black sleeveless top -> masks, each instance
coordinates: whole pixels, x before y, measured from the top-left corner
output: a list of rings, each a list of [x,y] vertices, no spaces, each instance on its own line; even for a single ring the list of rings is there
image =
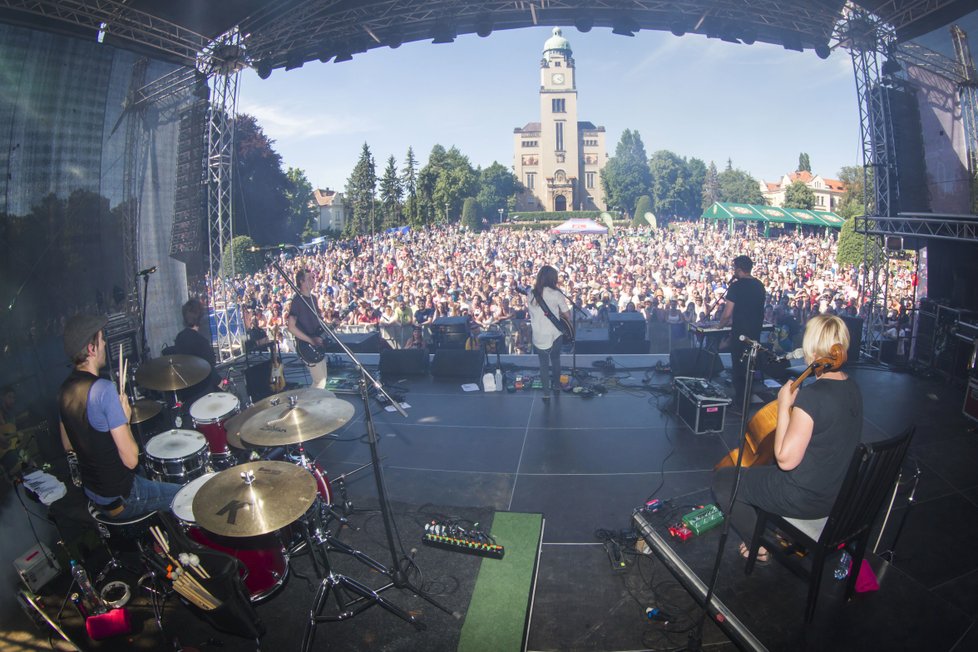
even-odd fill
[[[106,498],[127,497],[132,489],[134,472],[123,464],[111,433],[97,430],[90,423],[88,417],[88,397],[91,389],[98,377],[87,372],[75,369],[62,385],[59,397],[59,412],[70,442],[79,459],[80,470],[84,487],[93,493]]]

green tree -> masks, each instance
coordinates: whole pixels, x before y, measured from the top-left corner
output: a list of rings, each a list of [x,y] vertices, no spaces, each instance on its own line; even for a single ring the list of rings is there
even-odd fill
[[[699,217],[702,213],[702,209],[701,205],[703,190],[707,173],[707,168],[704,162],[697,158],[693,157],[688,160],[684,160],[687,172],[687,190],[684,199],[684,203],[686,211],[686,217]]]
[[[718,172],[715,164],[712,160],[707,170],[702,189],[701,198],[701,207],[704,212],[715,203],[721,201],[722,196]]]
[[[254,240],[247,236],[242,235],[234,237],[230,243],[226,245],[223,254],[223,260],[228,269],[222,268],[221,272],[222,276],[247,275],[254,274],[262,268],[264,263],[262,255],[258,252],[250,251],[256,244]]]
[[[794,180],[785,191],[784,207],[810,210],[814,207],[815,201],[815,196],[812,190],[801,180]]]
[[[455,146],[447,150],[437,144],[433,149],[428,163],[422,171],[435,176],[430,196],[430,210],[436,222],[449,221],[454,216],[456,222],[459,218],[461,206],[464,198],[477,195],[478,177],[469,160]],[[430,181],[426,178],[426,185]]]
[[[273,141],[266,136],[254,117],[240,113],[234,120],[234,166],[232,200],[233,232],[237,234],[249,235],[259,244],[270,244],[287,240],[290,228],[290,204],[288,193],[292,185],[281,166],[281,157],[272,147]]]
[[[760,205],[766,204],[758,183],[754,178],[744,171],[732,168],[732,162],[728,161],[728,167],[718,175],[720,190],[720,201],[724,202]]]
[[[835,212],[846,219],[863,215],[865,211],[864,184],[864,175],[863,168],[859,166],[844,166],[837,175],[844,187],[844,194]],[[872,183],[871,175],[868,182]]]
[[[799,156],[798,171],[806,171],[810,173],[812,171],[809,156],[807,153],[802,152]]]
[[[479,214],[479,206],[477,200],[471,196],[464,199],[462,209],[461,222],[463,226],[471,231],[476,232],[481,231],[481,220]]]
[[[511,198],[515,197],[520,188],[519,182],[511,171],[497,162],[493,162],[490,166],[479,172],[477,200],[484,216],[491,222],[498,221],[499,209],[506,209]]]
[[[641,227],[648,226],[648,223],[643,216],[647,213],[652,212],[652,199],[647,195],[643,195],[638,198],[631,223],[631,226],[636,227]]]
[[[607,208],[618,207],[624,210],[634,206],[641,195],[650,193],[651,175],[644,145],[638,132],[625,129],[617,146],[615,156],[609,159],[601,172],[601,181]]]
[[[421,222],[419,218],[417,193],[418,173],[418,165],[412,148],[408,147],[401,175],[401,186],[405,197],[403,212],[409,224],[413,226],[420,226]]]
[[[345,235],[353,236],[375,232],[375,200],[377,179],[374,159],[366,142],[362,146],[361,155],[353,170],[347,182],[346,191],[346,199],[350,208],[350,218],[345,226]]]
[[[289,224],[286,241],[295,242],[314,236],[313,226],[317,216],[317,209],[312,205],[313,195],[313,188],[302,169],[291,167],[285,172],[290,184],[286,193],[289,203]]]
[[[661,150],[655,152],[650,159],[649,166],[651,181],[651,195],[653,203],[653,212],[660,218],[665,216],[690,215],[686,204],[689,194],[689,180],[686,162],[676,154],[670,151]]]
[[[868,256],[871,261],[877,261],[882,257],[883,253],[877,238],[873,236],[866,236],[855,231],[855,218],[849,218],[844,222],[839,234],[836,261],[841,266],[861,266],[864,260],[864,256]]]
[[[384,174],[380,182],[380,198],[383,214],[383,228],[389,228],[401,226],[402,202],[403,192],[394,156],[392,154],[388,159]]]

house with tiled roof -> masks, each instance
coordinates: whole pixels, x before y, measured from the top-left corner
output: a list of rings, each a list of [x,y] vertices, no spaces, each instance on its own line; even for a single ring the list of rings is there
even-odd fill
[[[784,205],[786,189],[795,181],[801,181],[812,190],[815,197],[815,203],[812,210],[817,210],[834,212],[841,203],[845,192],[844,184],[840,180],[826,178],[807,171],[796,171],[783,175],[778,182],[767,182],[763,181],[759,183],[761,192],[769,206],[781,207]]]
[[[346,207],[343,194],[337,191],[328,189],[314,189],[312,203],[318,212],[317,219],[317,229],[321,231],[329,229],[342,231],[346,223]]]

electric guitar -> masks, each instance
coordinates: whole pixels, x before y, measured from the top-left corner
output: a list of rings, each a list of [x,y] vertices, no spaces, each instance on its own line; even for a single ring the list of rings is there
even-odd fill
[[[325,358],[326,352],[326,341],[327,336],[325,332],[321,332],[310,337],[319,337],[324,340],[322,346],[316,346],[308,342],[296,338],[296,351],[298,355],[307,365],[312,366],[317,364]]]

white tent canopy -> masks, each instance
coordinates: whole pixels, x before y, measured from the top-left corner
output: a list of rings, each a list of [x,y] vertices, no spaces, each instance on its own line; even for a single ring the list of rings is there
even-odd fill
[[[606,234],[608,231],[607,227],[603,226],[591,219],[583,218],[573,218],[566,221],[558,226],[551,229],[551,233],[566,234]]]

